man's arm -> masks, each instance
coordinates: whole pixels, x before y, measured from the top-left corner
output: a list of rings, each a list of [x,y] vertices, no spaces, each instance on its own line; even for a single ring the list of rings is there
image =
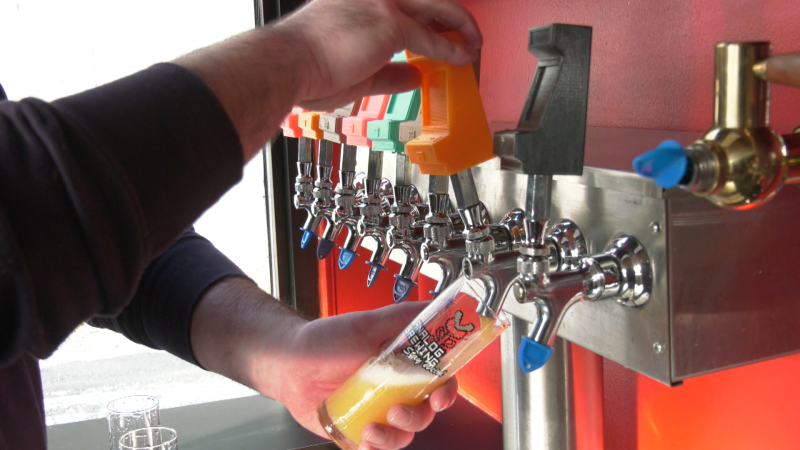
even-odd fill
[[[115,316],[98,316],[89,321],[91,325],[106,328],[121,333],[134,342],[167,351],[193,364],[198,364],[192,350],[190,335],[193,311],[198,302],[211,286],[225,279],[233,277],[246,279],[244,272],[205,238],[193,231],[187,231],[165,252],[149,264],[142,277],[132,300],[121,313]]]
[[[394,338],[425,304],[412,304],[309,322],[263,291],[209,241],[190,230],[146,269],[132,302],[117,317],[96,317],[89,324],[115,330],[138,343],[165,350],[188,361],[235,380],[285,404],[302,425],[325,437],[316,415],[316,408],[339,385],[370,357],[378,353],[383,343]],[[375,448],[392,449],[407,445],[415,432],[424,429],[433,418],[434,413],[452,404],[457,391],[455,379],[432,394],[432,400],[417,407],[399,405],[389,413],[396,428],[374,425],[367,430],[373,443],[382,429],[386,439]]]
[[[282,23],[244,34],[186,56],[172,64],[163,64],[107,85],[48,104],[34,99],[0,103],[0,358],[0,364],[13,360],[23,351],[44,359],[78,324],[98,314],[116,314],[128,302],[146,265],[164,250],[207,208],[241,177],[242,162],[253,157],[294,103],[326,109],[371,93],[408,89],[418,84],[418,74],[405,65],[385,65],[393,53],[405,47],[423,55],[455,62],[471,62],[475,53],[466,47],[445,41],[431,31],[442,27],[461,29],[472,45],[479,45],[480,35],[470,15],[453,0],[317,0]]]
[[[208,207],[241,178],[242,154],[235,129],[211,91],[196,76],[176,65],[162,64],[115,82],[50,104],[34,99],[0,103],[0,364],[12,361],[24,351],[38,358],[47,357],[76,326],[98,314],[116,314],[131,299],[145,266],[172,243]]]

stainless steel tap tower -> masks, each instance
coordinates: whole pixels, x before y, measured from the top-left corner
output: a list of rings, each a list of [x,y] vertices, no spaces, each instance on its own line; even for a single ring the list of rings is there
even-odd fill
[[[501,169],[528,175],[525,205],[525,240],[520,246],[516,266],[521,283],[531,282],[537,276],[549,277],[551,252],[546,241],[551,212],[552,179],[553,175],[582,175],[583,166],[592,30],[588,27],[555,24],[530,30],[528,49],[539,60],[531,88],[516,130],[495,134],[495,154],[501,158]],[[557,345],[556,354],[538,373],[529,374],[520,369],[520,342],[528,337],[552,347],[557,325],[549,324],[550,330],[541,330],[544,320],[555,322],[554,317],[560,315],[562,309],[538,304],[526,306],[530,309],[550,308],[529,321],[521,314],[512,314],[511,328],[501,337],[504,429],[504,450],[523,449],[571,450],[576,448],[574,407],[573,368],[568,344],[562,342]],[[593,423],[602,424],[602,411],[587,411],[601,416]],[[508,285],[507,290],[521,291],[520,287]],[[603,373],[588,375],[601,378]],[[532,300],[539,303],[536,293]],[[594,432],[602,437],[601,429]],[[507,305],[514,306],[513,299]]]

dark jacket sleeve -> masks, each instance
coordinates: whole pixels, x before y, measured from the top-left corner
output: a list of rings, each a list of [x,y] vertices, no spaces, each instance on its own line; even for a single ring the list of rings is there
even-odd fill
[[[231,261],[206,239],[193,231],[187,231],[163,254],[154,260],[146,269],[131,303],[117,317],[97,317],[89,321],[91,325],[106,328],[121,333],[133,341],[153,348],[165,350],[191,363],[199,365],[193,354],[190,339],[192,316],[196,305],[207,289],[217,282],[229,277],[246,277],[243,271]]]
[[[243,153],[234,127],[214,95],[198,78],[177,65],[161,64],[115,82],[49,104],[35,99],[0,103],[0,364],[7,363],[25,351],[40,359],[48,356],[77,325],[98,314],[118,314],[132,297],[146,265],[170,246],[191,223],[241,177]]]

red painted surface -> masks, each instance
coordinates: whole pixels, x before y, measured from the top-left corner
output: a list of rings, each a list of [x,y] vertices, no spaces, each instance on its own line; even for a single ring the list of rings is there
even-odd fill
[[[588,118],[589,126],[700,131],[707,129],[713,120],[713,47],[723,41],[772,40],[774,54],[800,50],[800,0],[686,0],[664,1],[619,0],[592,1],[588,0],[461,0],[476,17],[485,39],[481,64],[481,95],[489,122],[517,122],[537,63],[526,47],[528,28],[557,22],[592,26],[594,31]],[[798,449],[800,440],[800,385],[795,382],[800,372],[800,359],[797,355],[688,380],[683,387],[668,388],[607,360],[603,365],[604,448],[612,450],[711,449]],[[500,417],[499,345],[492,346],[459,373],[462,392],[495,417]],[[392,278],[388,273],[367,293],[365,286],[367,269],[357,262],[344,274],[336,269],[335,276],[339,311],[377,307],[390,302]],[[772,86],[771,123],[778,132],[786,133],[800,123],[800,90]],[[581,450],[594,447],[597,442],[579,443]]]
[[[797,425],[800,418],[800,385],[797,381],[800,374],[800,357],[794,355],[687,380],[682,387],[670,388],[641,376],[638,383],[638,448],[652,450],[695,449],[754,449],[787,450],[800,448],[800,430]]]
[[[796,0],[685,0],[663,1],[608,0],[602,1],[582,0],[554,1],[532,0],[461,0],[475,16],[484,36],[481,65],[481,92],[489,122],[514,122],[518,120],[536,64],[535,58],[527,51],[527,32],[529,28],[555,22],[593,26],[593,41],[588,124],[592,126],[702,131],[710,126],[713,118],[713,50],[716,43],[724,41],[770,40],[775,53],[800,51],[800,3]],[[800,122],[800,91],[777,86],[772,89],[772,124],[782,133],[788,132]]]

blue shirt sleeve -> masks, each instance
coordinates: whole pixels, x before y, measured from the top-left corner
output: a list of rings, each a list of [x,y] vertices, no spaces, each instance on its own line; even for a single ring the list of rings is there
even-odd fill
[[[198,216],[242,177],[243,154],[236,130],[211,90],[194,74],[175,64],[160,64],[120,80],[50,103],[35,99],[0,102],[0,367],[26,353],[40,359],[49,356],[76,326],[96,315],[118,315],[133,297],[146,266],[173,244]],[[156,345],[162,338],[150,336]]]
[[[194,231],[188,231],[163,254],[154,260],[145,271],[131,303],[117,317],[97,317],[90,321],[91,325],[110,329],[123,334],[133,341],[153,348],[165,350],[189,362],[199,366],[193,354],[190,339],[192,316],[197,303],[208,289],[217,282],[230,277],[246,277],[243,271],[218,250],[212,243]]]

